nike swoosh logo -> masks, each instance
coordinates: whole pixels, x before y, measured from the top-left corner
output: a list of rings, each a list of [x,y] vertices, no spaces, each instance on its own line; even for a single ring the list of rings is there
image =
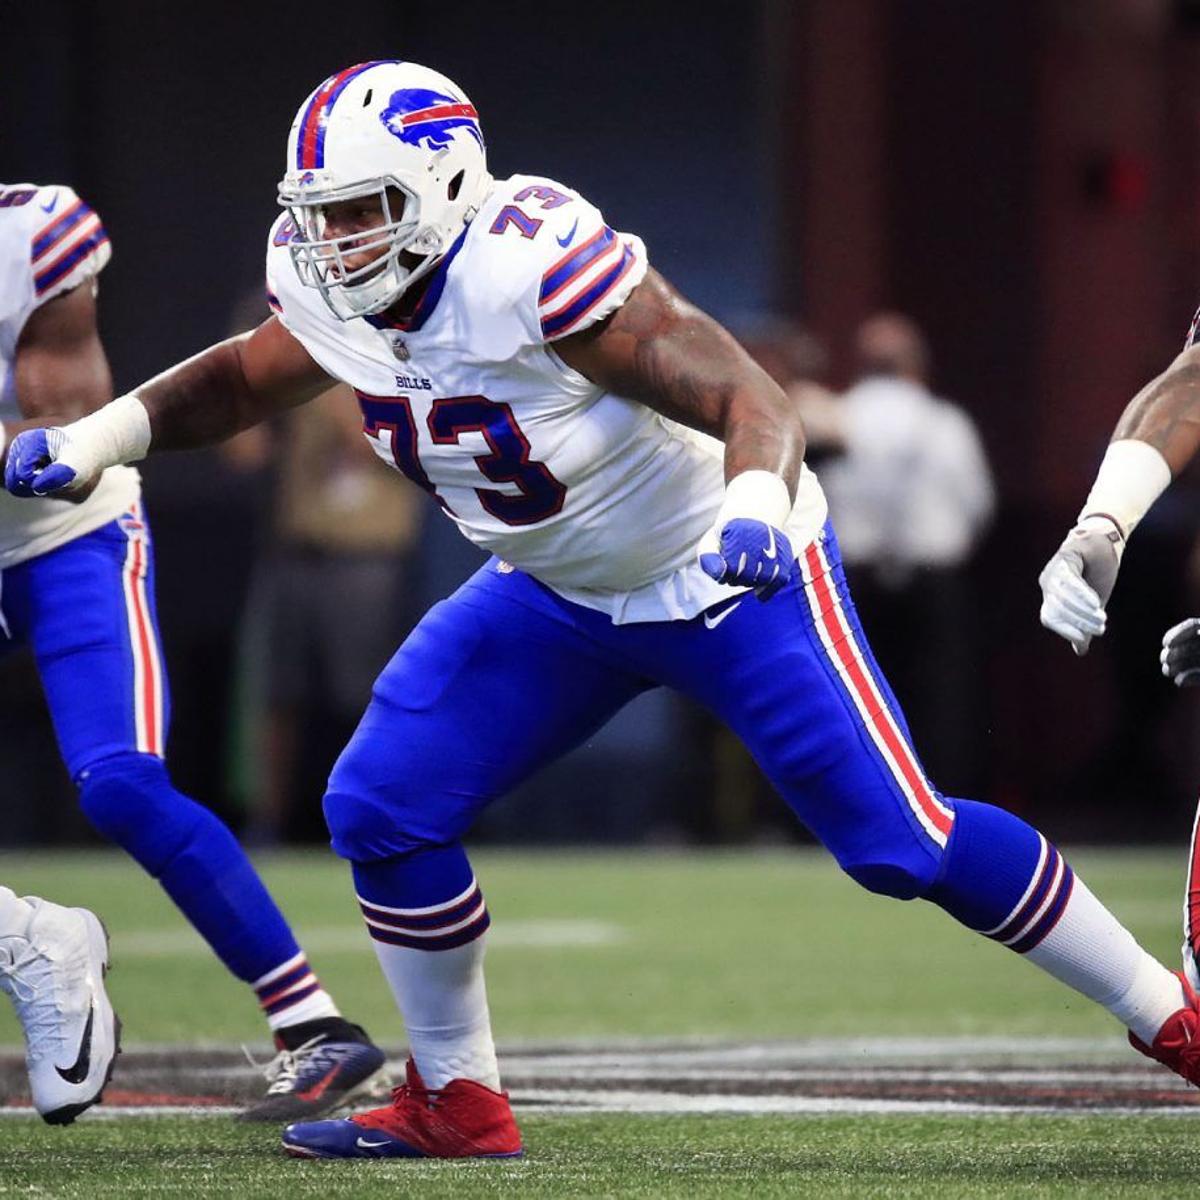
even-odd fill
[[[563,237],[556,238],[559,245],[564,248],[568,246],[574,238],[578,223],[578,218],[577,218],[567,235]]]
[[[704,618],[705,627],[710,630],[714,629],[734,611],[741,604],[741,599],[739,598],[720,612],[715,614],[705,613]]]
[[[340,1068],[335,1066],[329,1073],[305,1092],[297,1093],[298,1098],[307,1101],[314,1101],[322,1096],[339,1074]]]
[[[356,1147],[365,1149],[379,1148],[390,1144],[390,1138],[383,1141],[373,1142],[366,1141],[363,1137],[356,1138]]]
[[[53,212],[58,202],[58,194],[56,193],[49,203],[44,205],[39,205],[43,212],[49,214]]]
[[[75,1063],[66,1069],[56,1066],[56,1071],[67,1082],[71,1084],[79,1084],[85,1081],[90,1069],[90,1058],[95,1010],[94,1005],[90,1008],[88,1018],[82,1035],[79,1053]]]

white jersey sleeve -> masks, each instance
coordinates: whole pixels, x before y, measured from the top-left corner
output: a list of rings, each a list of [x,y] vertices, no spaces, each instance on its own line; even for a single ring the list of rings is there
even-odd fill
[[[270,230],[267,243],[265,292],[268,307],[281,321],[288,328],[288,321],[280,297],[280,287],[279,270],[290,268],[290,261],[286,247],[297,231],[295,224],[291,217],[285,213],[277,217]]]
[[[107,233],[97,213],[69,187],[58,185],[38,188],[31,202],[25,206],[29,214],[29,246],[34,306],[39,305],[97,276],[111,258],[111,247]]]
[[[20,421],[23,415],[16,391],[16,366],[20,337],[31,315],[42,305],[97,276],[112,256],[109,240],[98,215],[68,186],[0,185],[0,423]],[[139,476],[133,468],[123,466],[106,469],[95,491],[80,504],[53,498],[19,499],[0,492],[0,570],[48,552],[132,510],[139,497]]]
[[[570,188],[541,176],[515,175],[498,185],[477,220],[487,221],[488,240],[496,243],[495,265],[503,266],[495,293],[501,303],[511,304],[528,344],[544,344],[583,330],[616,312],[644,277],[648,266],[646,248],[639,237],[610,228],[599,209]]]
[[[346,379],[344,340],[350,327],[359,326],[361,322],[344,323],[333,317],[317,290],[301,284],[291,259],[289,244],[298,232],[290,216],[282,213],[272,225],[268,236],[266,252],[266,305],[288,331],[302,343],[316,361],[335,378]]]

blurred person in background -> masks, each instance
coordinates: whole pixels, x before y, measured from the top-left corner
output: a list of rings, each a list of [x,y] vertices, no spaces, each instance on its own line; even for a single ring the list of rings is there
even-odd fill
[[[896,313],[879,313],[863,321],[855,336],[856,382],[841,398],[809,389],[797,394],[810,440],[830,454],[820,471],[856,604],[872,634],[872,645],[903,705],[929,771],[958,789],[973,790],[981,786],[979,741],[982,710],[976,605],[969,566],[995,510],[995,488],[979,434],[966,411],[930,391],[931,358],[925,336],[911,319]]]
[[[243,462],[273,458],[277,468],[269,545],[258,565],[250,599],[247,635],[251,691],[259,693],[251,718],[256,730],[254,831],[265,839],[323,840],[327,833],[319,806],[330,768],[350,736],[370,696],[372,684],[412,620],[412,574],[425,499],[414,485],[379,464],[362,432],[362,417],[351,389],[340,385],[273,423],[246,431],[226,447]]]
[[[847,588],[821,487],[804,463],[805,433],[796,406],[721,326],[685,300],[649,265],[643,241],[613,229],[582,195],[542,176],[491,177],[477,110],[454,81],[418,64],[387,59],[350,66],[320,83],[296,111],[277,195],[285,210],[267,234],[267,274],[274,315],[252,332],[211,347],[69,425],[25,430],[13,441],[5,486],[29,496],[86,489],[108,465],[219,440],[323,393],[336,378],[355,386],[374,450],[438,496],[460,530],[495,557],[425,616],[377,680],[367,712],[334,770],[324,804],[335,850],[350,861],[359,906],[410,1038],[407,1078],[387,1106],[343,1120],[293,1123],[283,1131],[284,1149],[304,1158],[518,1157],[524,1149],[506,1092],[502,1092],[482,966],[490,914],[461,840],[478,811],[652,687],[673,687],[710,706],[746,740],[789,804],[863,888],[901,900],[920,897],[1102,1006],[1132,1031],[1136,1045],[1200,1084],[1200,1000],[1135,940],[1040,833],[1005,809],[939,793],[921,770],[899,708],[869,649]]]
[[[154,549],[136,469],[114,465],[68,499],[0,495],[0,656],[24,644],[32,648],[64,761],[78,789],[80,806],[97,831],[122,846],[163,888],[232,974],[252,987],[280,1053],[268,1067],[268,1095],[243,1114],[252,1121],[329,1111],[360,1092],[374,1094],[384,1083],[383,1056],[361,1028],[346,1021],[309,966],[306,956],[239,843],[214,813],[175,788],[165,763],[170,704],[154,601]],[[110,241],[97,213],[64,185],[0,187],[0,458],[11,439],[47,420],[82,417],[112,399],[112,379],[97,325],[97,277],[111,257]],[[79,1050],[79,1071],[92,1079],[86,1045]]]

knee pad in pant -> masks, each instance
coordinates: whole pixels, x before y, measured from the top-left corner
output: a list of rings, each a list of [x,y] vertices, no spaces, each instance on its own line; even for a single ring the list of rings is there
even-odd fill
[[[454,832],[442,833],[413,819],[411,810],[379,798],[335,790],[332,786],[323,799],[323,809],[327,825],[330,831],[332,848],[339,856],[354,862],[367,862],[407,855],[420,850],[444,844],[454,836]]]
[[[82,811],[97,831],[123,847],[152,875],[158,876],[168,863],[189,841],[198,822],[213,815],[173,788],[163,761],[149,754],[127,753],[108,758],[82,771],[77,781]]]
[[[906,900],[924,896],[934,884],[941,866],[943,850],[927,836],[914,830],[905,819],[898,815],[880,830],[856,829],[852,843],[832,848],[841,868],[861,886],[874,893]],[[946,798],[943,803],[952,808],[954,803]]]

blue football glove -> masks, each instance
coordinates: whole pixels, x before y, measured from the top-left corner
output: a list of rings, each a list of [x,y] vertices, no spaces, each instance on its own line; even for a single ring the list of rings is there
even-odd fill
[[[762,521],[746,518],[735,518],[726,522],[721,529],[716,551],[708,541],[701,545],[699,556],[700,567],[718,583],[750,586],[761,600],[768,600],[795,577],[796,564],[790,541],[782,531]]]
[[[60,428],[25,430],[14,438],[9,448],[5,468],[4,484],[9,493],[19,497],[45,496],[65,489],[77,479],[77,470],[72,466],[56,460],[68,439]]]

